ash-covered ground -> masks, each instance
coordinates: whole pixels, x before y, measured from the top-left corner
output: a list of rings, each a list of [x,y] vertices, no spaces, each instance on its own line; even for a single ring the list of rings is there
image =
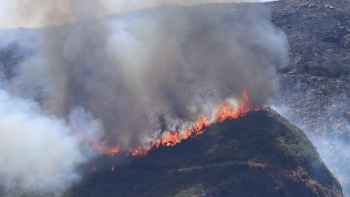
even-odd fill
[[[350,196],[350,182],[349,178],[350,172],[350,162],[349,158],[350,148],[350,129],[349,124],[350,112],[349,108],[350,100],[350,12],[350,6],[349,1],[343,0],[319,0],[315,1],[299,0],[289,0],[272,3],[273,10],[272,19],[274,24],[286,32],[290,47],[290,63],[278,69],[282,76],[280,81],[281,85],[282,101],[279,110],[294,123],[301,127],[308,135],[317,148],[320,153],[322,158],[341,183],[345,196]]]

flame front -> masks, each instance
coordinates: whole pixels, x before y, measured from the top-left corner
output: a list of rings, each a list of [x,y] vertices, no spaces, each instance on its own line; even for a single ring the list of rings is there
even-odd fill
[[[120,151],[120,147],[119,145],[115,145],[117,146],[106,148],[101,146],[101,144],[100,146],[96,140],[93,140],[91,143],[91,147],[95,149],[101,154],[103,154],[112,155],[112,156]]]
[[[249,99],[248,95],[246,91],[244,91],[243,93],[244,103],[243,101],[240,105],[236,110],[232,110],[232,109],[227,102],[222,103],[218,108],[217,112],[215,113],[216,121],[217,122],[221,123],[227,119],[237,119],[237,118],[246,114],[250,111],[251,111],[251,108],[249,107],[248,100]]]
[[[251,108],[249,105],[249,96],[247,90],[244,90],[242,94],[243,99],[240,103],[237,109],[233,110],[227,102],[223,102],[223,103],[219,105],[217,110],[212,121],[208,121],[208,117],[202,114],[200,120],[196,122],[189,128],[179,129],[174,132],[168,132],[159,137],[155,140],[150,142],[148,147],[144,147],[140,146],[134,149],[129,150],[130,154],[134,156],[139,155],[145,155],[149,150],[158,148],[160,145],[165,146],[173,146],[179,143],[184,139],[201,134],[205,131],[205,128],[209,127],[213,123],[220,123],[228,119],[236,119],[248,113],[249,111],[254,110],[256,111],[260,109],[256,108]],[[118,145],[108,148],[101,147],[97,142],[98,141],[93,141],[91,145],[96,150],[101,154],[114,155],[120,151],[120,146]],[[114,165],[113,168],[114,171]]]

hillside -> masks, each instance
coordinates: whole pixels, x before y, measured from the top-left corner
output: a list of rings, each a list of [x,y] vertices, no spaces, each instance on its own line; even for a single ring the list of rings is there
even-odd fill
[[[108,170],[91,173],[81,185],[75,187],[65,196],[84,196],[92,194],[98,196],[123,194],[127,195],[164,196],[162,191],[171,196],[178,194],[180,196],[186,193],[198,193],[208,196],[232,196],[232,190],[251,193],[238,193],[237,196],[254,196],[254,194],[267,194],[264,196],[300,196],[296,192],[309,196],[318,194],[322,196],[334,196],[341,195],[341,188],[320,160],[315,149],[301,132],[294,127],[293,132],[285,128],[292,127],[272,111],[251,114],[236,121],[230,121],[211,127],[204,135],[185,141],[176,147],[164,147],[150,152],[148,157],[133,158],[130,166],[118,166],[112,173]],[[280,74],[281,102],[286,109],[283,113],[291,122],[296,123],[303,129],[317,148],[326,164],[342,185],[345,195],[350,194],[349,167],[349,129],[348,124],[350,116],[349,107],[350,74],[349,70],[350,16],[350,3],[346,0],[284,0],[284,1],[268,3],[272,8],[271,21],[286,33],[290,48],[290,64],[277,68]],[[16,75],[16,65],[30,53],[14,44],[0,50],[0,64],[6,78],[11,78]],[[236,13],[230,12],[231,4],[221,5],[205,5],[216,11],[228,24],[237,19]],[[300,141],[290,140],[286,142],[283,136],[284,129],[290,131],[289,139],[299,135]],[[275,125],[260,120],[274,117],[272,122],[279,122],[280,128],[270,132]],[[314,161],[319,164],[321,170],[316,172],[309,166],[314,166]],[[151,15],[156,8],[137,11]],[[245,124],[243,120],[251,121],[259,119],[259,124],[255,123]],[[305,142],[309,148],[301,149],[299,145]],[[232,130],[239,131],[238,127],[246,132],[229,132]],[[249,126],[248,130],[241,125]],[[29,30],[21,29],[24,33]],[[226,136],[227,132],[233,135]],[[132,189],[134,193],[129,193]],[[296,151],[300,148],[301,152]],[[321,178],[317,175],[322,174]]]
[[[289,121],[270,109],[257,111],[235,120],[228,120],[220,124],[213,125],[207,129],[205,133],[194,138],[188,139],[173,147],[163,147],[149,152],[147,156],[134,157],[130,164],[125,166],[116,166],[114,172],[108,169],[91,172],[84,178],[82,183],[73,187],[65,196],[67,197],[80,196],[195,196],[266,196],[270,197],[277,196],[342,196],[341,187],[321,160],[315,148],[301,130],[289,123]]]
[[[345,196],[350,196],[350,182],[348,178],[350,174],[348,166],[350,165],[348,153],[350,140],[349,137],[349,122],[350,114],[349,109],[350,99],[350,72],[349,68],[350,62],[350,5],[348,0],[318,0],[314,1],[302,0],[287,0],[283,1],[270,3],[272,6],[272,18],[273,23],[284,31],[287,36],[290,48],[290,64],[278,69],[282,75],[280,84],[281,83],[282,102],[285,107],[283,111],[283,115],[303,129],[318,149],[323,160],[342,184],[343,189]]]
[[[290,0],[286,1],[276,2],[272,4],[273,9],[272,20],[276,26],[282,29],[286,34],[289,42],[291,63],[278,70],[283,74],[282,86],[284,102],[291,108],[296,109],[291,113],[292,121],[301,122],[307,129],[325,132],[318,124],[320,120],[326,124],[331,124],[334,131],[338,134],[345,134],[346,130],[345,124],[348,118],[348,110],[341,105],[349,103],[348,94],[350,69],[349,71],[350,57],[349,53],[350,45],[350,6],[348,1],[337,1],[327,0],[321,1]]]

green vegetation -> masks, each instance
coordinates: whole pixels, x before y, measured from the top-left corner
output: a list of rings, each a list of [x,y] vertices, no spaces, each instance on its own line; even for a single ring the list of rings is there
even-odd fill
[[[204,192],[204,188],[200,183],[199,185],[187,188],[187,189],[181,191],[176,195],[173,197],[188,197],[196,195],[198,195]]]
[[[115,171],[98,171],[87,177],[83,183],[74,187],[66,196],[114,196],[178,196],[195,196],[201,194],[209,196],[315,196],[341,196],[341,187],[320,159],[315,147],[311,143],[303,132],[271,109],[266,109],[256,112],[252,112],[236,120],[229,120],[210,126],[203,134],[191,139],[184,140],[179,144],[173,147],[163,147],[150,151],[147,156],[135,157],[129,165],[116,167]]]

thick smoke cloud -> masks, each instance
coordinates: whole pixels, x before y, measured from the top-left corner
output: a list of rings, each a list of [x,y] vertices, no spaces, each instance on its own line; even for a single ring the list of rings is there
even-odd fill
[[[42,193],[51,192],[61,192],[68,188],[71,184],[79,180],[79,175],[74,172],[75,168],[86,160],[87,157],[81,153],[81,144],[72,131],[72,126],[89,126],[93,130],[100,129],[97,123],[89,120],[92,117],[81,109],[73,109],[72,113],[69,118],[71,123],[69,126],[66,121],[52,116],[46,116],[42,114],[39,106],[29,100],[25,100],[8,95],[5,91],[1,90],[0,93],[0,134],[1,138],[0,149],[0,177],[1,175],[0,186],[6,186],[5,195],[19,196],[24,192],[38,192]],[[83,136],[94,137],[91,130],[90,134]]]
[[[6,161],[6,165],[28,157],[26,165],[35,164],[34,170],[40,174],[28,183],[26,177],[32,177],[29,173],[21,175],[7,169],[3,173],[20,181],[18,185],[25,190],[31,189],[61,191],[79,178],[73,169],[89,157],[84,144],[97,140],[103,146],[120,145],[123,150],[129,150],[146,144],[165,129],[175,130],[176,126],[187,124],[198,120],[202,113],[211,118],[218,104],[228,99],[242,100],[242,90],[248,90],[250,106],[259,107],[270,104],[278,95],[278,81],[274,69],[277,64],[284,64],[287,58],[287,42],[285,36],[269,22],[269,9],[263,6],[234,4],[190,7],[178,6],[163,6],[157,9],[150,9],[121,14],[115,17],[103,18],[106,8],[103,3],[91,0],[61,1],[56,5],[43,1],[26,1],[28,5],[42,5],[37,13],[31,9],[26,12],[22,11],[24,4],[10,6],[31,19],[42,22],[41,25],[77,22],[73,24],[56,27],[47,27],[35,30],[26,38],[32,42],[18,42],[17,44],[30,51],[25,59],[16,67],[15,78],[3,77],[3,87],[6,97],[17,96],[10,104],[1,103],[0,108],[25,103],[23,111],[14,111],[24,115],[28,125],[22,129],[21,119],[14,119],[12,129],[17,132],[6,129],[1,133],[0,144],[4,135],[11,135],[14,142],[9,152],[0,149],[0,156],[12,153],[19,157]],[[30,135],[35,137],[35,143],[26,138],[19,137],[32,123],[35,127]],[[33,154],[19,155],[17,144],[22,144]],[[28,100],[38,103],[35,112],[27,111]],[[201,3],[196,1],[186,1],[186,5]],[[185,1],[168,1],[173,4],[181,4]],[[45,137],[49,131],[53,134],[49,139]],[[158,5],[158,1],[150,1],[151,5]],[[4,184],[13,184],[11,179]],[[45,185],[35,184],[45,181]],[[62,161],[68,162],[61,167]],[[43,154],[41,148],[48,152]],[[42,173],[50,176],[39,176]]]

